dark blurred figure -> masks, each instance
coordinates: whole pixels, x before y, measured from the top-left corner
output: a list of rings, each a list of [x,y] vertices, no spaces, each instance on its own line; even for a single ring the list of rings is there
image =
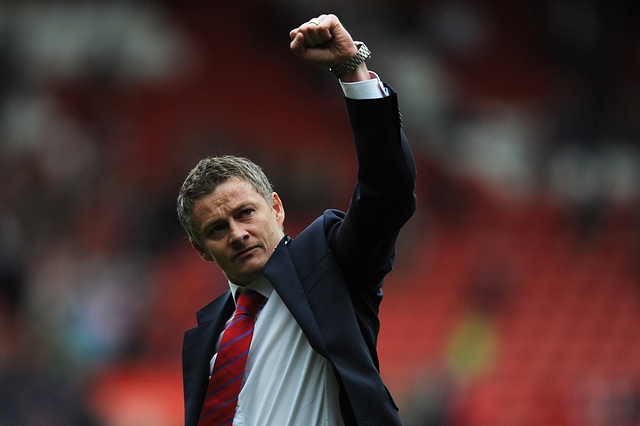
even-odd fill
[[[0,338],[3,343],[0,353],[0,424],[4,426],[97,426],[101,424],[87,412],[87,402],[73,375],[53,364],[55,358],[43,341],[34,330],[29,330],[27,325],[16,315],[3,315],[0,322]]]

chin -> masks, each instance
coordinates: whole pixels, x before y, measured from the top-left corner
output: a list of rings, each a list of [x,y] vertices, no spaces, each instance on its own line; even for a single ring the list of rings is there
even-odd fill
[[[263,274],[266,263],[268,259],[263,256],[257,256],[247,260],[241,264],[236,266],[240,266],[236,271],[234,275],[238,281],[243,283],[245,285],[259,278]]]

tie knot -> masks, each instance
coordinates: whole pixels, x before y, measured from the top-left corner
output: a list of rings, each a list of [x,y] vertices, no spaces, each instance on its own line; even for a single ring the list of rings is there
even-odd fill
[[[264,296],[257,292],[252,290],[250,290],[241,293],[238,298],[236,310],[236,315],[246,315],[255,316],[256,313],[259,307],[265,298]]]

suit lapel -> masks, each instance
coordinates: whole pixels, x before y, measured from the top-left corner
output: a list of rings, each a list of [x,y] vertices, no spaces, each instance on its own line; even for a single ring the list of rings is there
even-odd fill
[[[301,328],[313,348],[323,356],[328,358],[328,354],[319,328],[305,292],[293,264],[289,251],[288,243],[292,240],[287,236],[278,246],[270,258],[265,267],[264,275],[271,283]]]
[[[208,385],[208,378],[211,358],[214,354],[217,338],[223,330],[226,322],[232,314],[235,306],[229,290],[197,313],[198,327],[190,330],[185,333],[183,344],[183,374],[185,398],[185,425],[196,425],[197,423]]]

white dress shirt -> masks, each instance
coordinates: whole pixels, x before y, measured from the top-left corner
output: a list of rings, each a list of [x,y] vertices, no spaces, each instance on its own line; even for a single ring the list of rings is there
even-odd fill
[[[339,404],[339,388],[331,364],[311,347],[305,335],[269,281],[264,276],[247,286],[268,298],[256,315],[255,327],[245,370],[245,378],[239,395],[233,426],[343,426]],[[345,97],[355,99],[373,99],[387,96],[387,92],[376,74],[371,72],[372,80],[347,83],[340,81]],[[229,282],[230,289],[236,300],[242,287]],[[211,370],[215,361],[215,354],[211,361]]]

